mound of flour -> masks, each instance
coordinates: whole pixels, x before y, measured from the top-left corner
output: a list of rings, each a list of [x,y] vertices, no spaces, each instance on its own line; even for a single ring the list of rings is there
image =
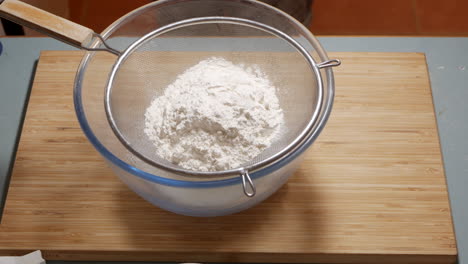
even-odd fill
[[[276,94],[276,88],[271,84],[266,75],[256,67],[247,67],[243,65],[236,65],[222,58],[212,57],[201,61],[178,76],[176,80],[165,89],[164,94],[154,99],[145,112],[145,132],[154,144],[156,153],[163,158],[186,169],[198,171],[219,171],[238,167],[242,164],[253,159],[269,146],[278,134],[285,119]]]

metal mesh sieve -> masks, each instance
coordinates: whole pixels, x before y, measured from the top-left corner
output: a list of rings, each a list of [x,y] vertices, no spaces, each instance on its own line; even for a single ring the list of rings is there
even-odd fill
[[[151,165],[177,173],[202,177],[241,175],[244,183],[244,191],[249,196],[254,196],[255,190],[248,172],[270,165],[295,148],[306,138],[315,122],[321,106],[323,89],[319,71],[319,67],[334,66],[333,62],[327,62],[317,65],[305,49],[293,38],[272,27],[250,20],[231,17],[202,17],[184,20],[165,26],[146,35],[135,42],[119,57],[110,74],[105,96],[106,113],[111,127],[118,138],[131,152]],[[161,95],[168,84],[175,80],[176,76],[203,59],[214,56],[225,58],[235,63],[252,64],[256,65],[268,75],[276,88],[285,119],[285,123],[280,136],[272,145],[255,158],[238,167],[223,171],[204,172],[187,170],[158,156],[151,141],[144,133],[146,109],[154,98]],[[177,43],[182,41],[186,47],[187,41],[196,43],[200,38],[211,39],[213,47],[209,52],[185,52],[178,52]],[[173,43],[170,50],[161,50],[162,43],[170,39]],[[252,43],[269,43],[259,51],[259,46],[252,52]],[[250,186],[250,191],[245,190],[248,182]],[[244,41],[253,38],[257,41]],[[273,44],[275,52],[270,51]]]

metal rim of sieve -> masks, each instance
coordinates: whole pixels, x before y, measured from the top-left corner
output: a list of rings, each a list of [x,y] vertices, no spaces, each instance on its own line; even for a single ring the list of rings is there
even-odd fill
[[[200,17],[183,20],[164,26],[145,35],[129,46],[118,58],[111,70],[106,86],[104,100],[105,112],[110,126],[113,132],[126,149],[139,158],[147,163],[160,169],[187,176],[205,177],[236,176],[240,175],[245,195],[252,198],[255,194],[255,187],[249,173],[275,164],[302,145],[310,135],[321,109],[323,98],[323,81],[319,70],[323,68],[338,66],[341,62],[335,59],[325,61],[317,64],[305,48],[290,36],[275,28],[252,20],[234,17],[209,16],[211,17]],[[113,117],[111,95],[115,77],[120,67],[133,52],[148,41],[172,30],[188,26],[203,24],[208,24],[211,23],[221,23],[236,24],[251,27],[271,34],[286,41],[291,45],[305,58],[316,77],[317,83],[317,92],[316,106],[312,115],[307,125],[299,135],[280,151],[267,158],[248,166],[221,171],[215,171],[205,172],[189,170],[179,167],[169,166],[156,162],[135,149],[119,129]]]

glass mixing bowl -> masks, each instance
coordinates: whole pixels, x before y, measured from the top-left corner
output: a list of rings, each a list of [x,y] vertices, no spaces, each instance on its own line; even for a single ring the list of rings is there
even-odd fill
[[[256,205],[271,195],[283,185],[298,167],[305,151],[314,141],[322,130],[330,114],[334,93],[333,73],[328,62],[328,57],[316,38],[301,24],[285,13],[261,2],[245,0],[170,0],[154,2],[131,12],[108,27],[101,35],[109,45],[122,52],[140,38],[158,29],[183,20],[202,17],[231,17],[252,20],[279,30],[297,42],[313,60],[313,66],[289,43],[267,32],[234,23],[218,23],[214,21],[174,29],[159,35],[145,51],[157,54],[157,62],[150,66],[149,71],[165,73],[176,64],[178,69],[186,69],[202,58],[209,56],[226,56],[238,63],[251,59],[272,77],[273,84],[286,88],[279,92],[280,104],[295,104],[294,109],[287,112],[286,116],[314,115],[314,121],[297,143],[275,160],[249,172],[256,192],[251,198],[246,195],[246,182],[238,175],[222,175],[207,177],[197,177],[178,173],[154,166],[136,156],[121,143],[107,122],[103,98],[109,74],[117,57],[103,52],[86,52],[77,72],[74,89],[75,108],[79,122],[86,136],[121,180],[144,199],[161,208],[180,214],[194,216],[217,216],[235,213]],[[140,98],[128,107],[143,108],[152,98],[135,93],[131,98]],[[177,75],[163,74],[155,80],[154,86],[165,87]],[[299,133],[302,129],[290,129],[284,133]],[[98,39],[90,46],[97,48],[102,44]],[[300,128],[307,124],[293,124]],[[135,76],[129,79],[139,79]],[[307,92],[307,96],[300,95]]]

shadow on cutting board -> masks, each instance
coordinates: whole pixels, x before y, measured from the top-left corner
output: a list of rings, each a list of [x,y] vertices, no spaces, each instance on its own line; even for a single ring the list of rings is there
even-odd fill
[[[149,250],[157,252],[231,252],[254,253],[266,253],[270,252],[279,253],[277,249],[284,249],[284,252],[310,251],[314,244],[320,243],[320,237],[317,236],[324,225],[319,206],[320,202],[319,192],[312,182],[314,171],[312,166],[308,166],[307,171],[303,170],[296,172],[282,188],[269,198],[260,204],[243,212],[227,216],[208,218],[202,218],[182,216],[157,208],[136,195],[128,190],[123,190],[119,196],[123,200],[118,202],[119,206],[120,220],[127,225],[129,247],[141,250]],[[229,261],[235,261],[236,255],[229,254]],[[140,199],[141,203],[129,200]],[[189,259],[183,261],[195,261]]]

